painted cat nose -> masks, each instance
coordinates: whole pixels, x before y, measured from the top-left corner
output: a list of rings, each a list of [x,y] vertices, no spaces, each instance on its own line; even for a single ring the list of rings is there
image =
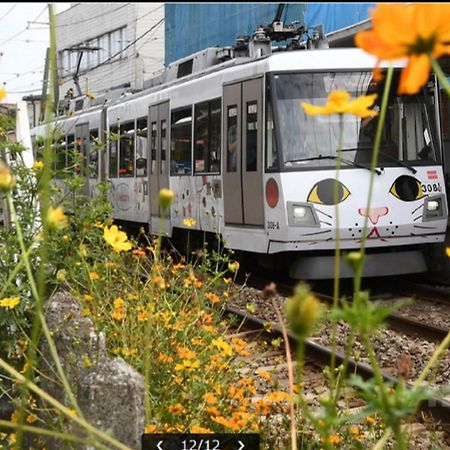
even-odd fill
[[[358,209],[358,213],[362,216],[364,217],[368,217],[372,223],[372,224],[376,225],[379,219],[379,218],[385,215],[390,211],[387,207],[379,207],[377,208],[368,208],[370,209],[362,208]]]

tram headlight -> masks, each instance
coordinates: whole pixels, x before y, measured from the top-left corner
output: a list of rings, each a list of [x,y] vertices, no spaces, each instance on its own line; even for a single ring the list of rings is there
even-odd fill
[[[294,202],[287,202],[288,220],[289,226],[302,226],[315,227],[319,226],[319,222],[316,214],[312,206],[313,205]]]
[[[443,195],[438,195],[440,196],[435,196],[425,199],[423,218],[423,221],[431,220],[443,217],[446,213],[445,208],[446,210],[445,200]]]

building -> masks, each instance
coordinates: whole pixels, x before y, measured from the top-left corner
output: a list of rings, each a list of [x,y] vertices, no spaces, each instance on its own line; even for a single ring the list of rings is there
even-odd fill
[[[164,3],[74,3],[72,7],[57,15],[56,20],[57,59],[59,88],[59,100],[82,96],[95,97],[109,91],[135,91],[143,88],[143,81],[154,72],[162,69],[164,62]]]

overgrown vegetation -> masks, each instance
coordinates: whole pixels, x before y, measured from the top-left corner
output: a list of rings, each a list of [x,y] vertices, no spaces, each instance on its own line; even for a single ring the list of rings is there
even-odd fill
[[[388,312],[371,303],[369,296],[360,287],[364,250],[351,254],[349,261],[355,269],[355,294],[351,304],[340,300],[338,277],[335,286],[335,305],[329,313],[324,311],[307,286],[301,285],[288,304],[287,313],[290,326],[304,341],[324,314],[335,324],[340,319],[352,326],[346,349],[349,357],[355,336],[361,339],[375,371],[375,379],[364,381],[357,377],[345,378],[346,364],[337,368],[334,362],[324,372],[328,381],[327,394],[320,398],[319,407],[310,407],[305,397],[305,382],[301,375],[305,357],[300,345],[297,362],[297,380],[291,383],[289,391],[280,390],[268,373],[244,375],[240,370],[250,352],[245,341],[235,336],[224,319],[222,305],[239,292],[232,288],[238,265],[229,254],[205,247],[199,256],[187,261],[174,250],[161,249],[161,236],[149,237],[142,233],[134,241],[113,223],[107,198],[108,184],[99,184],[97,197],[88,200],[81,193],[85,181],[75,170],[82,164],[82,155],[73,153],[73,171],[58,173],[54,171],[53,149],[59,140],[51,131],[33,168],[24,167],[21,145],[10,143],[6,132],[15,125],[11,118],[1,118],[0,151],[4,160],[0,165],[0,187],[5,213],[11,215],[11,225],[0,230],[0,358],[2,395],[13,402],[15,410],[9,420],[0,420],[1,442],[4,448],[24,448],[25,433],[39,436],[30,445],[34,448],[45,448],[44,434],[67,440],[68,448],[88,444],[97,448],[127,448],[105,432],[87,423],[74,399],[66,375],[60,371],[55,376],[67,395],[68,403],[64,406],[39,389],[41,379],[39,343],[44,339],[51,348],[53,338],[46,325],[44,304],[59,288],[68,291],[79,300],[84,317],[91,319],[97,333],[104,333],[108,355],[122,357],[145,377],[145,432],[260,432],[263,449],[382,448],[388,444],[400,449],[408,449],[408,436],[403,426],[413,417],[420,403],[437,395],[422,387],[422,383],[448,346],[450,334],[442,343],[410,391],[402,381],[396,386],[384,382],[371,343],[371,336],[382,327]],[[341,400],[347,398],[347,391],[360,396],[366,406],[356,411],[343,408]],[[257,377],[266,381],[267,394],[255,399]],[[372,166],[374,170],[383,120],[379,120]],[[161,206],[168,208],[173,192],[161,192]],[[77,422],[79,435],[68,432],[68,421]],[[55,178],[64,180],[65,189],[56,187]],[[345,109],[330,111],[339,114],[356,112]],[[295,406],[295,416],[289,418],[289,406]],[[58,367],[59,356],[53,351],[54,365]],[[445,89],[450,93],[447,81],[440,78]],[[435,57],[432,47],[424,53]],[[436,60],[430,60],[439,76]],[[96,361],[84,360],[87,367]],[[383,99],[381,114],[387,102]]]

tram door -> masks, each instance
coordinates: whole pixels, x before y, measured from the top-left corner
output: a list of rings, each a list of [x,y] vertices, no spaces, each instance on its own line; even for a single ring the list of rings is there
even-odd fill
[[[159,231],[159,221],[161,214],[159,203],[159,191],[164,188],[169,189],[169,176],[168,153],[169,137],[168,133],[169,127],[169,102],[165,102],[149,107],[149,137],[150,143],[149,174],[149,190],[151,225],[152,231]]]
[[[223,143],[223,187],[225,224],[261,226],[264,224],[262,175],[262,134],[263,126],[262,107],[263,79],[259,78],[223,86],[223,93],[224,104],[223,119],[224,138]]]
[[[89,179],[87,171],[87,167],[90,149],[90,138],[89,123],[85,123],[76,125],[75,130],[75,139],[76,149],[82,156],[82,160],[81,167],[77,170],[78,174],[84,176],[85,182],[82,191],[83,195],[89,196]]]

